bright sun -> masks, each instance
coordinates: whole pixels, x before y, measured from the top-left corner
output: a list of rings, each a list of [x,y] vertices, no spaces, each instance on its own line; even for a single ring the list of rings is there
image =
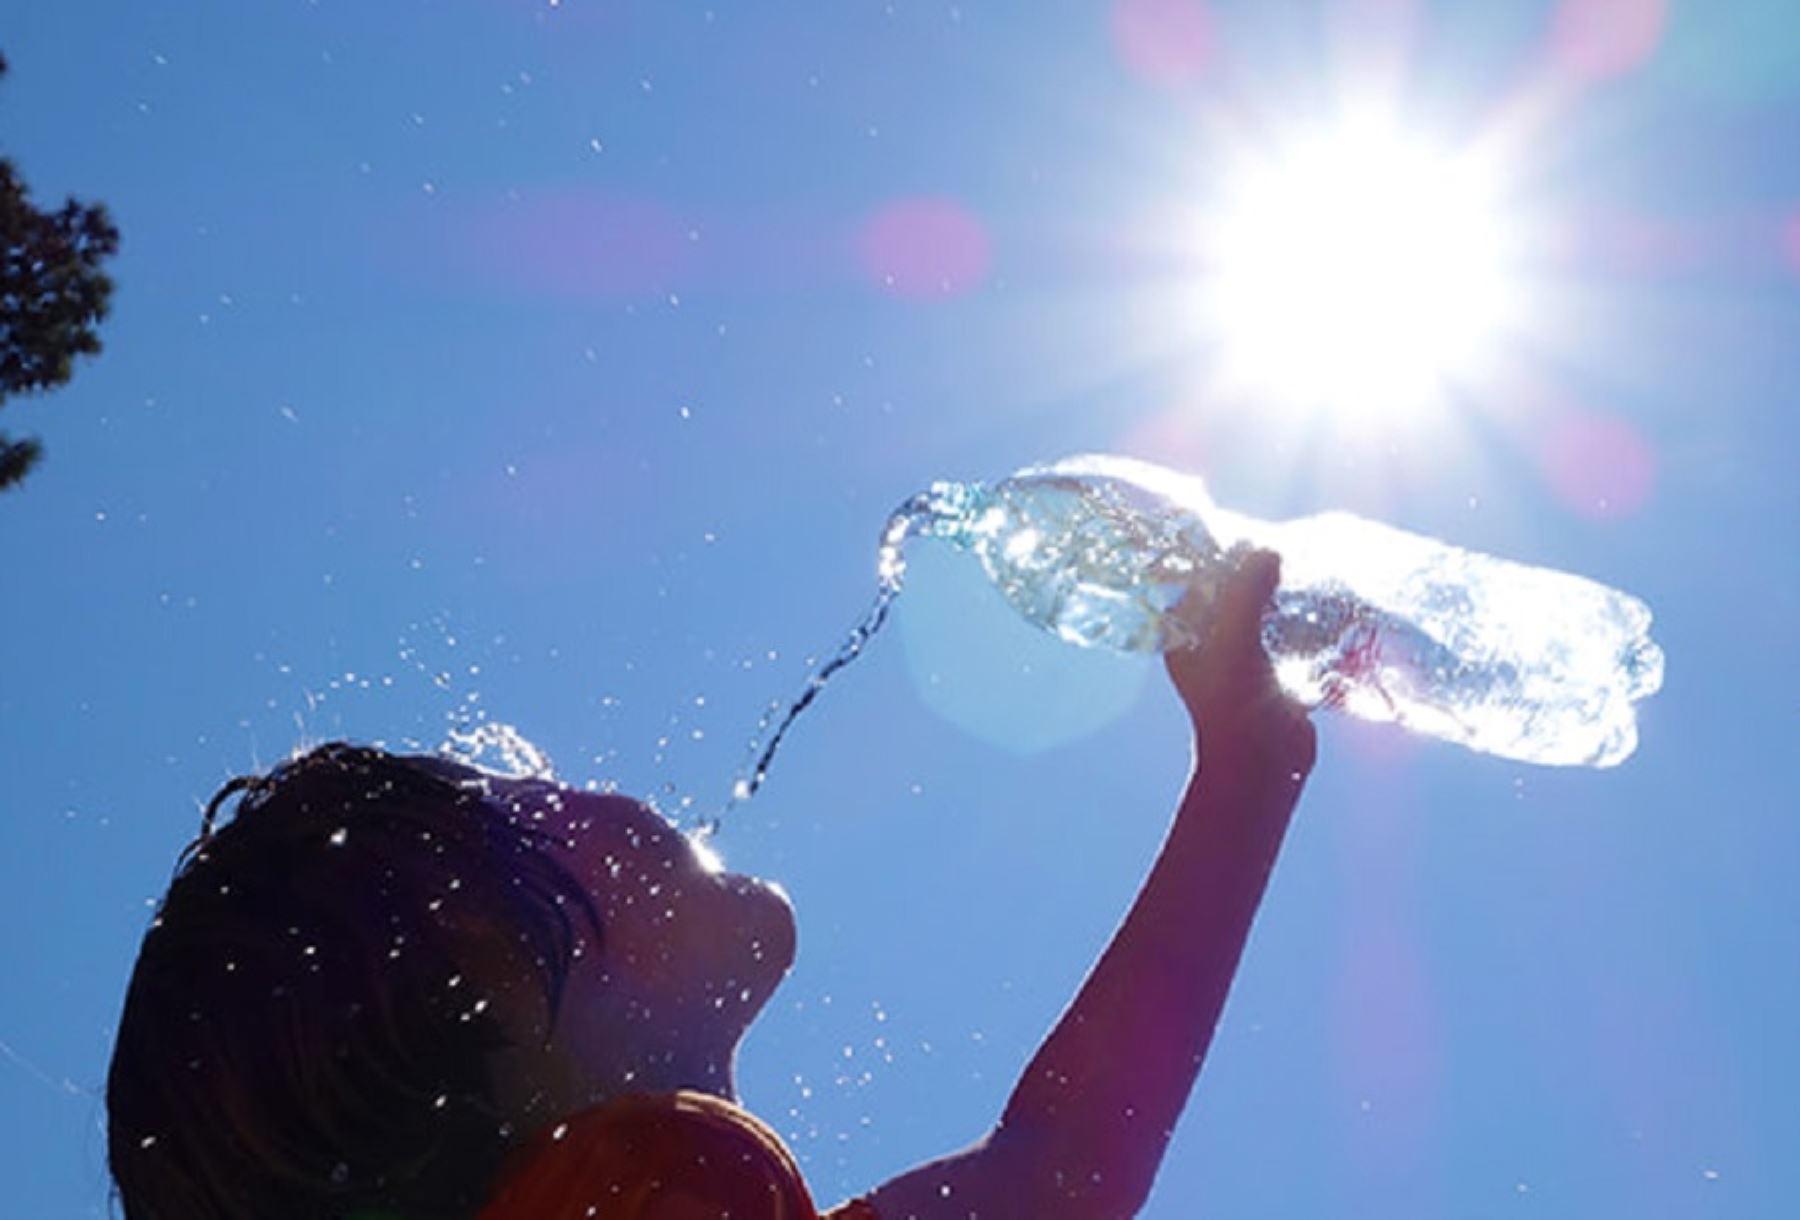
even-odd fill
[[[1208,223],[1204,241],[1209,272],[1202,306],[1209,331],[1221,340],[1222,374],[1228,382],[1326,410],[1356,414],[1408,412],[1437,400],[1447,387],[1474,374],[1515,320],[1517,288],[1508,270],[1513,253],[1486,174],[1473,159],[1441,156],[1376,121],[1352,121],[1287,144],[1274,156],[1245,161],[1229,179],[1225,208]]]

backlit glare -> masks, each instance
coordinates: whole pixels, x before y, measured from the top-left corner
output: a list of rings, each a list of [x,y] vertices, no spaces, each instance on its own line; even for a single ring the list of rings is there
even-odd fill
[[[1338,410],[1386,412],[1417,407],[1478,365],[1510,320],[1515,292],[1506,272],[1509,251],[1483,175],[1470,161],[1437,157],[1378,124],[1347,125],[1288,147],[1283,155],[1242,165],[1229,189],[1228,206],[1209,232],[1208,322],[1222,341],[1226,377],[1237,383]]]
[[[687,840],[703,872],[716,877],[725,871],[724,859],[710,841],[710,833],[696,832],[687,834]]]

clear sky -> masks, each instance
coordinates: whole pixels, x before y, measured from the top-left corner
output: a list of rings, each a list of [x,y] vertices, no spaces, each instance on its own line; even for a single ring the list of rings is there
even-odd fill
[[[1779,1219],[1800,1195],[1800,787],[1794,780],[1800,520],[1800,9],[1789,0],[1189,2],[720,4],[526,0],[55,0],[0,15],[0,142],[44,200],[72,191],[110,204],[125,238],[105,353],[52,398],[8,403],[0,424],[46,440],[44,467],[0,504],[0,1151],[12,1215],[101,1216],[108,1207],[100,1090],[129,961],[202,801],[226,778],[338,735],[425,746],[482,717],[517,724],[572,781],[615,781],[672,809],[722,800],[755,722],[849,626],[872,593],[874,541],[890,507],[934,478],[983,478],[1072,451],[1121,451],[1199,472],[1229,505],[1275,518],[1335,507],[1629,589],[1654,607],[1669,678],[1643,712],[1640,751],[1616,770],[1540,770],[1333,719],[1210,1059],[1147,1216]],[[1152,665],[1065,648],[1016,621],[962,559],[921,553],[895,625],[799,726],[762,795],[725,825],[728,863],[782,879],[800,910],[801,960],[745,1049],[745,1100],[790,1138],[819,1195],[836,1199],[978,1135],[1127,904],[1172,810],[1187,764],[1182,714]],[[1241,385],[1206,307],[1205,217],[1232,193],[1234,167],[1369,92],[1442,147],[1493,152],[1522,286],[1512,326],[1426,404],[1335,407]],[[1298,337],[1277,363],[1304,370],[1322,357]]]

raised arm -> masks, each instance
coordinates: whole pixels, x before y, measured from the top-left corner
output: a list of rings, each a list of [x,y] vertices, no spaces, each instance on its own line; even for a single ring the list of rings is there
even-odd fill
[[[871,1198],[882,1220],[1103,1220],[1134,1215],[1141,1207],[1206,1053],[1290,816],[1314,759],[1314,732],[1303,710],[1280,694],[1259,643],[1259,624],[1278,577],[1273,555],[1251,555],[1222,591],[1198,647],[1169,654],[1167,668],[1197,727],[1196,763],[1171,830],[1131,910],[1069,1007],[1027,1067],[992,1133],[968,1150],[910,1171],[877,1190]]]

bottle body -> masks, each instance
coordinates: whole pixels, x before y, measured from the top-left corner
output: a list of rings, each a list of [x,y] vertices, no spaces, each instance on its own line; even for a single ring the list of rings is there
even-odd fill
[[[1279,523],[1262,522],[1218,509],[1197,479],[1128,459],[1089,456],[1023,471],[993,485],[942,485],[930,526],[912,531],[937,535],[975,553],[1003,597],[1026,617],[1072,643],[1153,652],[1190,643],[1188,627],[1171,611],[1192,588],[1201,599],[1232,572],[1241,545],[1273,550],[1283,557],[1282,580],[1263,624],[1263,642],[1283,690],[1307,706],[1332,706],[1366,719],[1387,721],[1503,757],[1554,765],[1613,765],[1630,755],[1637,741],[1633,703],[1660,687],[1663,656],[1648,635],[1650,611],[1635,598],[1578,576],[1485,556],[1342,512]]]
[[[1263,639],[1283,689],[1304,703],[1338,707],[1365,719],[1391,722],[1498,756],[1547,765],[1616,766],[1636,749],[1635,703],[1661,688],[1663,655],[1649,635],[1650,610],[1636,598],[1573,574],[1505,561],[1339,512],[1271,525],[1260,542],[1283,556],[1283,580],[1263,625]]]

